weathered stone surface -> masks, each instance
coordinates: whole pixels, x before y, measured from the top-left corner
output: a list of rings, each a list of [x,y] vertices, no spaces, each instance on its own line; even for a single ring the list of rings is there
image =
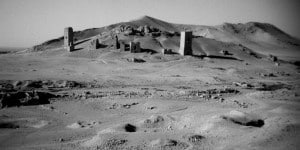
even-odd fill
[[[150,26],[147,25],[143,26],[135,27],[128,25],[122,25],[118,26],[118,27],[114,29],[115,33],[121,33],[121,32],[128,36],[129,35],[137,35],[142,36],[146,35],[153,36],[159,36],[161,35],[161,31],[157,28]]]
[[[264,120],[260,119],[253,115],[246,113],[235,110],[233,110],[228,114],[220,117],[226,120],[231,121],[234,123],[246,126],[261,127],[264,125]]]
[[[73,31],[72,27],[68,27],[64,29],[64,48],[68,50],[70,52],[74,50],[73,35]]]
[[[100,44],[98,39],[93,39],[90,43],[89,48],[93,50],[93,49],[97,49],[100,48]]]
[[[130,52],[133,53],[137,53],[141,52],[140,45],[140,43],[138,42],[134,43],[136,42],[130,42]]]
[[[275,62],[279,59],[277,57],[270,54],[269,56],[268,54],[268,59],[274,62]]]
[[[120,51],[130,51],[130,43],[126,43],[125,41],[121,41],[119,42],[120,46]]]
[[[151,30],[149,26],[145,25],[143,29],[143,32],[146,33],[146,34],[151,32]]]
[[[135,31],[133,27],[129,26],[125,26],[123,29],[124,34],[127,35],[134,35],[135,33]]]
[[[173,54],[172,49],[162,49],[162,54]]]
[[[180,46],[179,53],[181,55],[192,55],[192,32],[190,31],[183,31],[185,32],[181,32]]]
[[[126,47],[124,42],[120,42],[120,51],[125,51],[125,47]]]
[[[120,45],[117,34],[115,37],[115,41],[114,45],[115,49],[119,49],[120,47]]]
[[[142,32],[144,32],[144,27],[143,26],[139,26],[137,29],[137,31]]]
[[[157,37],[161,35],[161,33],[159,32],[152,32],[150,35],[153,37]]]

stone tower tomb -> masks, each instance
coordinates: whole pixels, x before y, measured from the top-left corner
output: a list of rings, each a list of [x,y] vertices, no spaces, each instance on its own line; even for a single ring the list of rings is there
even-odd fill
[[[66,27],[64,30],[64,48],[70,52],[74,50],[73,35],[73,31],[72,27]]]
[[[190,31],[183,31],[182,33],[181,31],[180,45],[179,54],[182,55],[192,55],[192,32]]]
[[[137,53],[141,52],[140,43],[138,42],[130,42],[130,52],[133,53]]]
[[[115,49],[119,49],[120,47],[120,45],[117,34],[115,37],[115,44],[114,42]]]

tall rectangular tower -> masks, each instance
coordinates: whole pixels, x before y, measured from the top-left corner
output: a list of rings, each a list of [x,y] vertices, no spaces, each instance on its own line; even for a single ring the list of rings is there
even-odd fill
[[[182,33],[181,31],[180,45],[179,54],[182,55],[192,55],[192,32],[190,31],[183,31]]]
[[[73,31],[72,27],[66,27],[64,30],[64,48],[71,52],[72,51],[74,50],[73,37]]]

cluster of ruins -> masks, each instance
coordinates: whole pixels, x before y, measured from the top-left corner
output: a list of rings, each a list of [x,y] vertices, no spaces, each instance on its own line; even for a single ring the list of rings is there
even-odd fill
[[[151,36],[159,36],[161,32],[158,28],[153,28],[155,27],[144,25],[146,26],[140,26],[137,28],[131,27],[133,26],[125,25],[120,25],[120,26],[114,29],[114,32],[118,34],[119,33],[124,33],[124,35],[137,35],[142,36],[146,35]]]
[[[181,55],[193,55],[192,50],[192,40],[193,36],[191,31],[182,31],[180,35],[180,47],[178,53]],[[114,42],[113,44],[115,49],[120,49],[120,51],[129,51],[132,53],[137,53],[142,52],[141,49],[140,43],[131,41],[127,43],[119,39],[117,35],[113,36]],[[134,33],[141,33],[151,35],[158,32],[160,33],[158,29],[152,27],[146,26],[140,26],[139,28],[135,29],[129,26],[120,26],[118,32],[125,32],[129,35]],[[67,51],[71,52],[74,51],[73,35],[73,31],[72,27],[68,27],[64,29],[64,47]],[[100,48],[101,44],[97,38],[90,40],[90,42],[88,48],[94,50]],[[171,49],[164,49],[160,52],[163,54],[174,54]]]
[[[140,43],[138,42],[134,42],[130,41],[132,42],[127,43],[123,41],[121,41],[120,43],[119,41],[120,47],[120,51],[130,51],[132,53],[137,53],[141,52],[141,50]]]

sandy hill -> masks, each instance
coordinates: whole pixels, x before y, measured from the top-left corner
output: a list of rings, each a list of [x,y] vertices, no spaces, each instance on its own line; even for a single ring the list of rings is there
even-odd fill
[[[14,53],[15,52],[21,51],[26,49],[27,48],[17,47],[0,47],[0,54]]]
[[[194,38],[193,41],[193,50],[195,54],[204,55],[220,55],[219,52],[225,49],[230,51],[239,45],[243,49],[248,49],[258,54],[267,55],[274,55],[281,59],[291,61],[295,61],[299,60],[300,56],[299,48],[300,44],[299,40],[287,34],[273,25],[267,23],[249,22],[244,24],[240,23],[237,24],[225,23],[221,25],[214,26],[192,25],[178,24],[170,23],[148,16],[144,16],[131,21],[118,23],[99,28],[88,29],[81,31],[76,31],[74,37],[75,42],[79,50],[83,52],[77,52],[76,56],[85,55],[92,55],[90,54],[84,54],[87,46],[90,39],[95,38],[99,38],[102,43],[106,45],[106,49],[111,47],[113,36],[117,35],[121,38],[119,39],[127,42],[130,41],[139,41],[143,49],[154,52],[159,52],[163,49],[171,49],[175,52],[177,52],[179,47],[180,31],[187,30],[193,31]],[[59,38],[47,41],[34,47],[32,51],[42,51],[61,48],[63,43],[63,37],[59,37]],[[144,35],[139,33],[139,31],[144,31],[147,26],[147,30],[152,30],[150,34]]]
[[[279,57],[285,60],[295,60],[299,59],[300,54],[299,53],[299,48],[300,44],[299,40],[287,34],[278,28],[273,25],[267,23],[250,22],[243,24],[241,23],[237,24],[225,23],[221,25],[213,26],[184,25],[177,25],[178,28],[185,29],[193,31],[194,35],[198,36],[202,36],[210,39],[214,39],[218,41],[227,42],[231,42],[237,44],[241,44],[249,48],[258,53],[267,55],[271,54]]]

